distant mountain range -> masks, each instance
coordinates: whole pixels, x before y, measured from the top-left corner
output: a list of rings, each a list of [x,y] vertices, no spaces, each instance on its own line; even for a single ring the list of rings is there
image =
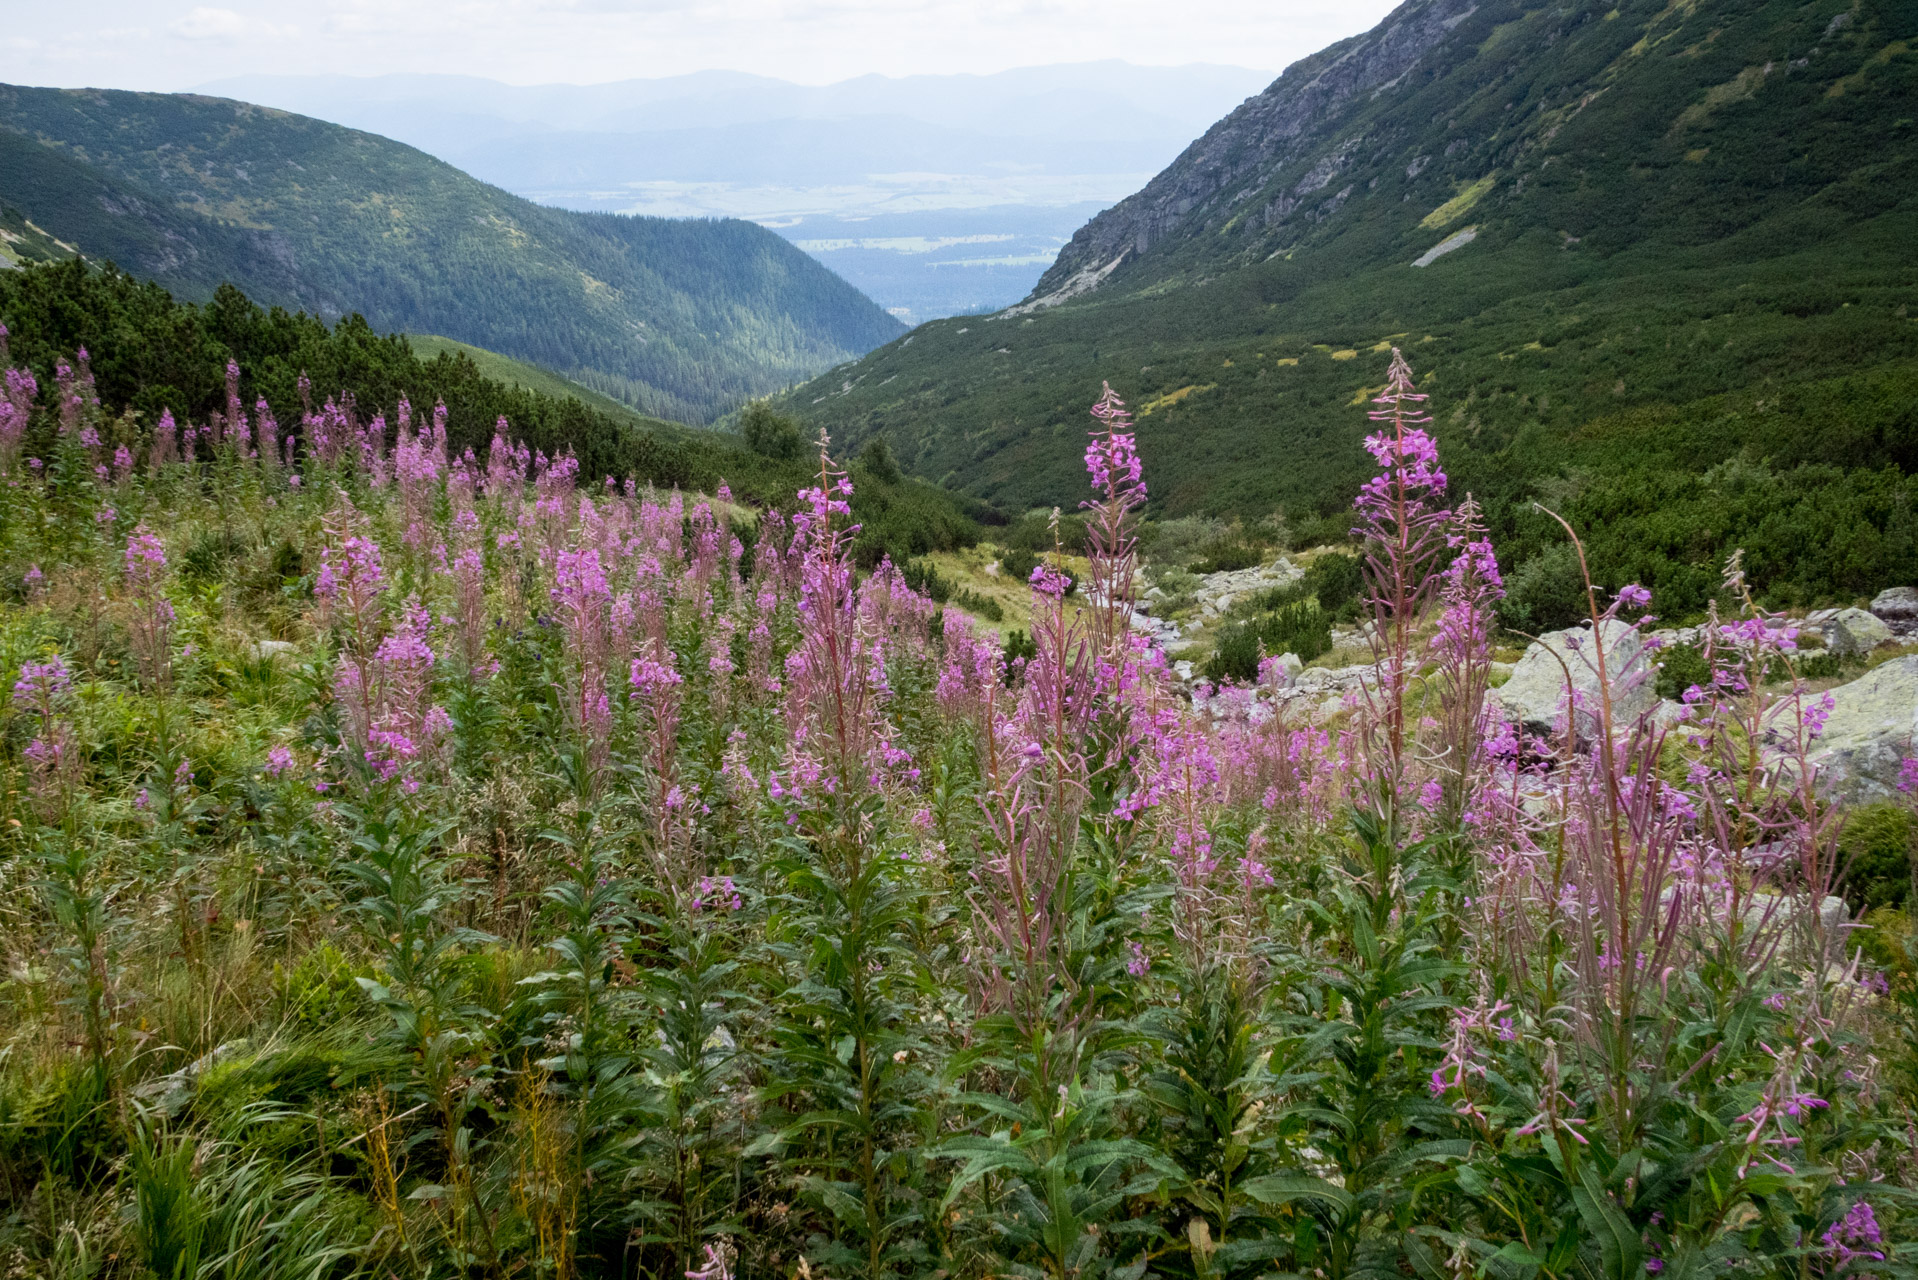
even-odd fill
[[[655,416],[702,423],[900,334],[902,326],[842,279],[777,235],[743,220],[677,220],[582,213],[546,207],[504,192],[400,142],[279,110],[205,96],[0,87],[0,258],[74,251],[116,263],[198,301],[229,281],[262,303],[300,307],[328,318],[359,311],[377,328],[437,334],[538,363]]]
[[[723,71],[589,86],[515,86],[458,76],[243,76],[201,86],[201,91],[287,109],[399,139],[529,199],[578,210],[751,218],[779,231],[908,320],[994,308],[1018,300],[1088,215],[1136,189],[1217,117],[1266,85],[1271,73],[1224,66],[1150,67],[1104,62],[1013,70],[989,76],[864,77],[821,87]]]
[[[1700,605],[1733,547],[1780,598],[1865,590],[1900,555],[1918,556],[1911,478],[1918,458],[1918,7],[1889,0],[1409,0],[1371,31],[1310,56],[1212,127],[1141,189],[1080,227],[1025,301],[993,316],[936,321],[792,393],[789,406],[855,448],[877,435],[914,469],[1016,509],[1078,500],[1086,409],[1106,378],[1142,412],[1141,444],[1159,513],[1263,516],[1281,507],[1295,526],[1335,528],[1370,462],[1358,445],[1392,345],[1403,346],[1437,406],[1439,439],[1457,488],[1475,490],[1513,556],[1536,560],[1563,537],[1531,502],[1556,504],[1593,532],[1604,574],[1661,581],[1686,608]],[[1565,599],[1528,619],[1565,615]]]

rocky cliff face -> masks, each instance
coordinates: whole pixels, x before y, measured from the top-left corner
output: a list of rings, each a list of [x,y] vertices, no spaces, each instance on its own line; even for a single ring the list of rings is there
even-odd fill
[[[1192,235],[1234,220],[1276,224],[1309,202],[1338,206],[1349,191],[1326,194],[1349,165],[1363,138],[1337,139],[1353,105],[1397,88],[1447,34],[1478,9],[1477,0],[1408,0],[1370,32],[1338,43],[1289,67],[1270,87],[1215,125],[1143,189],[1082,227],[1034,289],[1033,301],[1087,291],[1127,257],[1143,254],[1168,239]]]

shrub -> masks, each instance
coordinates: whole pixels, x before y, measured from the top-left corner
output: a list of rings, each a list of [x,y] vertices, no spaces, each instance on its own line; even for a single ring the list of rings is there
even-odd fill
[[[1141,548],[1152,564],[1162,567],[1187,565],[1204,554],[1204,549],[1226,537],[1228,526],[1220,520],[1204,517],[1184,517],[1178,519],[1148,523],[1140,533]]]
[[[208,585],[223,580],[230,565],[249,551],[245,541],[229,527],[222,526],[203,530],[180,556],[180,575],[186,582],[197,585]]]
[[[1026,548],[1016,547],[1006,551],[998,561],[1001,571],[1007,578],[1020,582],[1029,581],[1030,576],[1040,563],[1038,555]]]
[[[1703,686],[1710,683],[1712,672],[1702,652],[1698,647],[1687,645],[1676,645],[1664,649],[1659,655],[1659,672],[1655,688],[1661,698],[1673,700],[1681,699],[1685,691],[1694,685]]]
[[[1041,556],[1023,548],[1013,548],[1002,555],[999,561],[1001,572],[1008,578],[1023,583],[1029,582],[1032,574],[1041,563]],[[1061,570],[1067,580],[1067,598],[1075,594],[1078,585],[1076,576],[1065,570]]]
[[[900,470],[883,438],[874,437],[865,447],[859,456],[860,466],[866,477],[883,484],[895,484],[902,478]]]
[[[945,603],[952,598],[953,587],[951,582],[940,575],[935,565],[926,560],[912,560],[904,563],[900,570],[904,582],[914,590],[922,592],[937,603]]]
[[[797,460],[804,451],[805,445],[799,422],[774,411],[768,402],[761,400],[749,404],[741,415],[740,430],[749,449],[764,457],[784,461]]]
[[[1357,556],[1338,553],[1323,553],[1314,559],[1306,569],[1301,583],[1317,600],[1320,608],[1337,620],[1348,620],[1356,616],[1363,589],[1363,563]]]
[[[1843,895],[1855,913],[1861,914],[1880,907],[1901,908],[1910,900],[1913,878],[1914,824],[1911,812],[1895,804],[1885,803],[1863,807],[1848,815],[1840,837],[1839,848]]]
[[[981,596],[968,590],[960,589],[952,595],[951,602],[966,611],[995,623],[1002,622],[1004,618],[1004,612],[1001,606],[996,600]]]
[[[1022,660],[1029,661],[1037,657],[1037,648],[1030,635],[1025,630],[1015,629],[1007,633],[1003,646],[1004,659],[1009,670],[1014,662]]]
[[[1290,652],[1309,662],[1331,648],[1330,616],[1311,601],[1298,601],[1246,622],[1229,624],[1221,633],[1213,654],[1203,669],[1208,679],[1250,682],[1257,678],[1259,659]]]
[[[1192,566],[1192,571],[1199,574],[1229,572],[1257,567],[1263,562],[1263,552],[1261,548],[1240,540],[1214,542],[1203,550],[1201,558]]]
[[[1588,616],[1589,607],[1575,552],[1569,544],[1558,544],[1522,564],[1508,579],[1506,596],[1499,609],[1501,621],[1509,629],[1533,635],[1574,625]]]

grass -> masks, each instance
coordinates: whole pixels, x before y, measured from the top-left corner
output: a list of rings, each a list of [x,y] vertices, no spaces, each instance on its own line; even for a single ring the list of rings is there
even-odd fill
[[[547,397],[576,399],[615,422],[644,431],[683,430],[678,424],[644,414],[622,402],[541,366],[435,334],[406,334],[407,341],[422,361],[429,361],[441,354],[460,353],[471,360],[483,376],[505,385],[518,387]]]

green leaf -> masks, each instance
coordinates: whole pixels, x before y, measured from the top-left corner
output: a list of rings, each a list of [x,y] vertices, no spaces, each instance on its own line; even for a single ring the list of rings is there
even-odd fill
[[[1355,1201],[1350,1193],[1324,1179],[1308,1175],[1288,1174],[1273,1174],[1247,1180],[1240,1188],[1242,1193],[1262,1204],[1275,1206],[1302,1201],[1315,1201],[1333,1207],[1341,1217],[1349,1215]]]
[[[1404,1249],[1407,1257],[1422,1280],[1453,1280],[1451,1272],[1442,1263],[1439,1257],[1429,1244],[1417,1235],[1408,1232],[1404,1239]]]
[[[962,1138],[951,1139],[939,1148],[937,1154],[946,1157],[964,1157],[966,1162],[953,1180],[941,1204],[942,1213],[950,1208],[964,1190],[974,1182],[988,1174],[1002,1170],[1010,1170],[1028,1177],[1038,1173],[1038,1167],[1024,1151],[1007,1143],[987,1138]]]
[[[1613,1280],[1639,1280],[1642,1275],[1642,1247],[1639,1236],[1600,1181],[1596,1170],[1588,1165],[1580,1170],[1580,1182],[1570,1188],[1574,1202],[1587,1230],[1599,1241],[1605,1274]]]

